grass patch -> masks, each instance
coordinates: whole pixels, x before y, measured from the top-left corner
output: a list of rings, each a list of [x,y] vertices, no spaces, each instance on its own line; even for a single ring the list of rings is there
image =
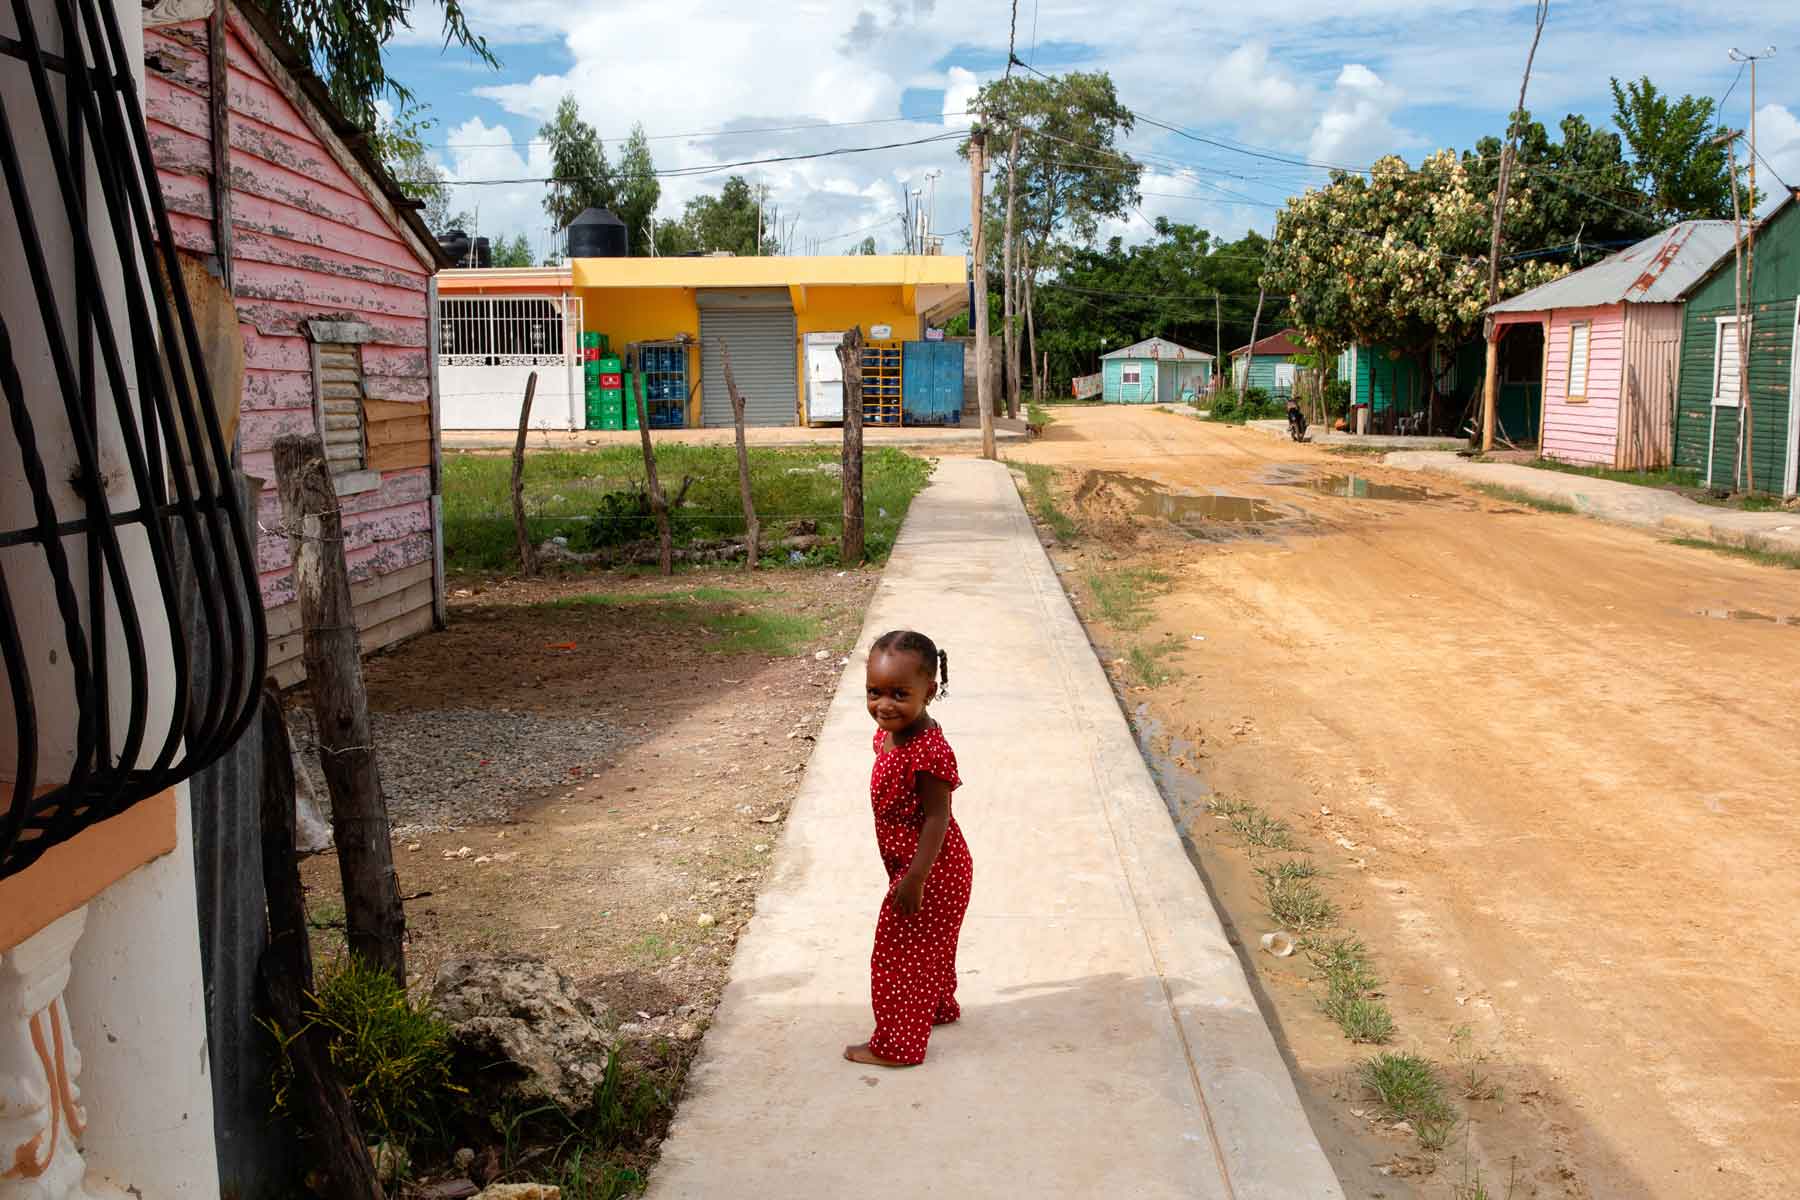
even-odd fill
[[[1409,1122],[1422,1147],[1434,1151],[1443,1149],[1458,1122],[1458,1115],[1448,1100],[1445,1087],[1433,1064],[1419,1055],[1406,1052],[1381,1052],[1364,1062],[1359,1071],[1359,1079],[1366,1093],[1379,1104],[1390,1120]]]
[[[1323,980],[1326,992],[1320,1003],[1322,1011],[1337,1024],[1350,1041],[1360,1044],[1385,1044],[1393,1038],[1395,1026],[1391,1012],[1375,992],[1381,981],[1375,972],[1364,943],[1350,935],[1327,939],[1305,938],[1300,946]]]
[[[1256,872],[1263,882],[1265,902],[1270,916],[1284,928],[1296,934],[1303,934],[1333,925],[1338,911],[1314,880],[1316,869],[1308,859],[1282,861],[1271,866],[1258,868]]]
[[[718,648],[726,653],[789,656],[796,655],[819,636],[820,622],[812,618],[782,613],[728,612],[708,615],[700,622],[706,629],[722,638]]]
[[[1103,620],[1120,630],[1138,630],[1149,624],[1151,591],[1170,581],[1166,574],[1151,568],[1131,567],[1105,572],[1092,572],[1087,577],[1087,584]]]
[[[1321,447],[1327,453],[1338,456],[1359,458],[1384,456],[1393,451],[1396,447],[1375,445],[1352,444],[1332,444]]]
[[[1565,463],[1555,459],[1540,457],[1525,464],[1539,469],[1642,486],[1665,488],[1696,488],[1702,485],[1700,472],[1689,468],[1673,467],[1655,470],[1623,470],[1595,465]]]
[[[1770,551],[1744,546],[1737,546],[1700,539],[1686,537],[1670,539],[1671,544],[1723,554],[1765,566],[1787,569],[1800,570],[1800,553],[1779,551]]]
[[[639,961],[651,964],[659,964],[668,960],[677,952],[677,948],[670,939],[659,934],[648,934],[631,944],[628,951]]]
[[[1280,852],[1292,852],[1298,849],[1290,826],[1283,820],[1272,817],[1252,804],[1227,818],[1228,827],[1248,845],[1265,851]]]
[[[1564,501],[1542,498],[1517,489],[1491,484],[1475,484],[1476,489],[1493,499],[1548,513],[1574,514],[1578,511],[1574,506]]]
[[[1050,527],[1059,542],[1072,542],[1077,534],[1076,522],[1058,505],[1054,487],[1055,471],[1049,466],[1032,463],[1013,462],[1009,464],[1026,475],[1026,498],[1028,506],[1038,521]]]
[[[1127,651],[1127,661],[1134,675],[1146,686],[1157,687],[1179,678],[1180,672],[1165,665],[1163,659],[1182,648],[1179,643],[1166,641],[1153,646],[1135,645]]]
[[[1464,1099],[1471,1101],[1501,1101],[1504,1097],[1504,1089],[1487,1070],[1487,1054],[1475,1045],[1472,1027],[1463,1023],[1452,1031],[1450,1042],[1452,1061],[1455,1065],[1455,1084]]]
[[[535,542],[561,534],[577,549],[585,548],[595,516],[606,506],[606,496],[636,489],[644,477],[642,454],[636,447],[622,446],[583,451],[539,451],[528,454],[525,471],[526,524]],[[516,550],[511,513],[509,456],[451,452],[443,457],[445,563],[451,571],[505,571],[516,567]],[[821,468],[838,461],[836,449],[824,448],[751,448],[752,495],[766,536],[800,520],[814,521],[824,542],[813,562],[834,561],[841,528],[841,480]],[[676,544],[741,535],[744,530],[734,447],[663,444],[655,449],[659,478],[671,495],[688,475],[694,478],[683,506],[670,515]],[[867,554],[874,563],[885,560],[911,501],[930,479],[931,461],[886,446],[866,450],[864,473]]]

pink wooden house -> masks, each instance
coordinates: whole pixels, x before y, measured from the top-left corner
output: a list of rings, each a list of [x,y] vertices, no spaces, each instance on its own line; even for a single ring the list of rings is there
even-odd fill
[[[1543,335],[1541,453],[1546,458],[1626,469],[1655,469],[1671,463],[1673,418],[1685,298],[1732,248],[1732,222],[1687,220],[1588,267],[1490,307],[1490,338],[1497,341],[1515,326],[1540,326]]]
[[[429,336],[435,272],[443,263],[434,237],[358,132],[332,104],[322,84],[254,5],[218,0],[166,0],[146,15],[146,120],[176,242],[191,260],[190,289],[211,287],[233,306],[242,341],[239,435],[244,469],[266,481],[260,508],[259,567],[270,636],[269,671],[284,685],[304,677],[290,556],[274,485],[271,446],[284,433],[322,434],[343,508],[353,594],[365,654],[442,623],[443,582],[436,397]]]

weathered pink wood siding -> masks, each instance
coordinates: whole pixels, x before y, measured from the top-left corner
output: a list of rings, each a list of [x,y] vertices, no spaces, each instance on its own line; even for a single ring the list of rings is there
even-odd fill
[[[417,405],[420,417],[430,416],[431,380],[427,359],[428,279],[432,270],[364,187],[344,169],[302,112],[266,70],[251,42],[258,36],[234,10],[229,17],[230,173],[234,284],[247,357],[240,426],[245,469],[269,480],[260,516],[265,530],[280,526],[270,450],[277,436],[315,431],[310,353],[300,322],[326,316],[359,321],[376,331],[362,356],[369,398]],[[146,30],[146,117],[175,237],[181,250],[213,255],[207,25],[199,22]],[[347,553],[352,576],[369,602],[414,587],[422,563],[428,576],[433,556],[429,457],[383,472],[379,489],[345,497]],[[286,537],[263,534],[258,545],[264,605],[271,612],[272,666],[282,657],[281,630],[290,623],[277,612],[295,597]],[[373,626],[405,618],[389,642],[426,626],[431,608],[427,595],[423,622],[416,608],[400,613],[358,602],[367,646]]]
[[[1623,305],[1553,311],[1548,331],[1544,391],[1545,410],[1542,449],[1544,456],[1572,462],[1612,464],[1616,454],[1623,336]],[[1568,398],[1570,337],[1571,326],[1579,321],[1590,324],[1586,393],[1585,402],[1570,403]]]

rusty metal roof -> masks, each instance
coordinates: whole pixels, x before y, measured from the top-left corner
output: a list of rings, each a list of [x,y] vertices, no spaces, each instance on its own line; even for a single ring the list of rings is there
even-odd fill
[[[1255,356],[1289,356],[1306,352],[1298,343],[1300,336],[1298,329],[1289,327],[1257,340],[1253,347],[1249,345],[1239,347],[1230,352],[1230,356],[1234,358],[1254,349]]]
[[[1214,356],[1208,353],[1183,346],[1159,337],[1153,337],[1102,355],[1103,359],[1154,359],[1184,361],[1210,361]]]
[[[1682,221],[1589,267],[1491,306],[1487,312],[1528,312],[1633,303],[1677,303],[1733,250],[1733,222],[1720,220]]]

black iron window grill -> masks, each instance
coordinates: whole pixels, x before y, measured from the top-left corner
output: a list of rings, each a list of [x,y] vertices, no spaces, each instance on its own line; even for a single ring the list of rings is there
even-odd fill
[[[0,314],[0,381],[12,437],[0,447],[0,652],[9,686],[11,714],[0,712],[0,776],[10,772],[11,802],[0,791],[0,879],[19,872],[59,843],[202,770],[234,744],[254,714],[264,659],[264,627],[253,548],[225,434],[220,427],[155,168],[132,67],[142,48],[125,39],[110,0],[0,0],[0,166],[12,228],[1,231],[0,286],[9,292]]]

